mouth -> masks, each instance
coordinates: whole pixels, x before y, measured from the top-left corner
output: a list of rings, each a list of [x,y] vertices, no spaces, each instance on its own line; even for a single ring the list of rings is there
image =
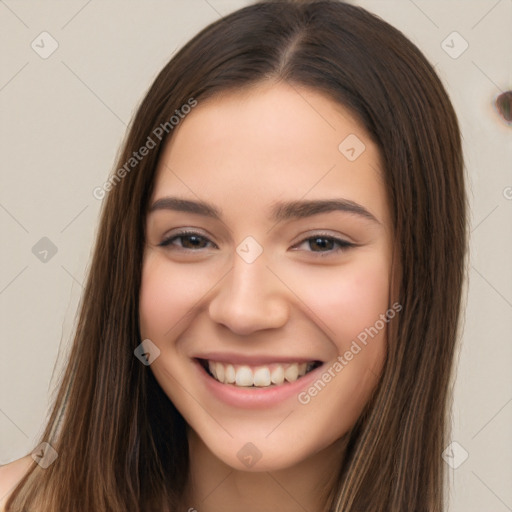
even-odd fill
[[[322,361],[315,360],[307,362],[301,361],[284,363],[280,362],[258,365],[252,365],[223,362],[207,359],[202,359],[198,358],[196,359],[210,377],[218,382],[232,387],[245,388],[273,388],[281,386],[284,384],[296,382],[323,364]]]

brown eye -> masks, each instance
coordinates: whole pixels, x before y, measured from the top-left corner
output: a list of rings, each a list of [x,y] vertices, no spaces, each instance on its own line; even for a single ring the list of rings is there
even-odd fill
[[[312,249],[317,248],[322,251],[325,250],[331,250],[335,247],[335,243],[333,239],[328,238],[324,237],[317,237],[309,239],[309,244]]]
[[[355,246],[354,244],[342,239],[330,236],[317,235],[304,239],[301,243],[297,244],[297,248],[305,244],[308,249],[307,252],[317,253],[321,256],[340,252]]]
[[[197,233],[193,232],[182,232],[171,236],[162,241],[158,246],[163,247],[173,246],[179,249],[194,250],[207,248],[207,244],[211,243],[214,245],[209,239]],[[178,240],[182,242],[179,244],[173,243]]]

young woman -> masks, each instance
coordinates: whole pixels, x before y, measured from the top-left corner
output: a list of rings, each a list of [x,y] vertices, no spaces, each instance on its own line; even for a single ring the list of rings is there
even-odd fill
[[[447,443],[448,394],[460,311],[466,247],[466,205],[460,137],[456,116],[441,82],[419,50],[396,29],[362,9],[335,1],[257,3],[211,24],[188,43],[162,70],[136,113],[114,174],[94,193],[104,200],[99,232],[71,355],[48,426],[32,454],[0,470],[7,511],[295,511],[443,511],[444,474],[441,453]]]

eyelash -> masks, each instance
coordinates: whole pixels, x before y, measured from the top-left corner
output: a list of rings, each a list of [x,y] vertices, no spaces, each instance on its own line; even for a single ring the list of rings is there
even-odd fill
[[[319,233],[304,239],[295,246],[297,246],[309,241],[323,239],[338,245],[336,249],[328,251],[307,251],[317,255],[320,257],[325,257],[326,255],[335,254],[345,251],[357,245],[348,241],[325,234]],[[196,237],[209,242],[212,243],[208,238],[194,231],[184,231],[171,236],[163,241],[157,246],[163,247],[167,247],[171,246],[173,241],[177,239],[191,237]],[[179,250],[198,252],[193,249],[178,247]]]

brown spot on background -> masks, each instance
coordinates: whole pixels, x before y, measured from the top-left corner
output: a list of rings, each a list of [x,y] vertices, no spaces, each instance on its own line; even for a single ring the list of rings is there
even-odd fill
[[[512,91],[506,91],[498,96],[497,101],[496,99],[496,104],[498,111],[503,118],[508,122],[512,122]]]

